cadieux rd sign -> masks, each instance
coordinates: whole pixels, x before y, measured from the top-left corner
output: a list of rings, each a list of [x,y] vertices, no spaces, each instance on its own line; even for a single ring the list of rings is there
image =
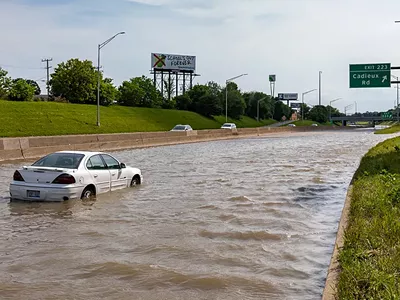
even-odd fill
[[[391,87],[391,63],[382,63],[380,64],[360,64],[350,65],[350,88],[356,88]]]

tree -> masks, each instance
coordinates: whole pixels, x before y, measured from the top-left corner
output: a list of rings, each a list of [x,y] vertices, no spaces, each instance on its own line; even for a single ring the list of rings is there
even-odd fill
[[[311,109],[308,105],[304,103],[304,104],[302,103],[301,105],[300,103],[300,108],[299,115],[304,117],[305,120],[309,119],[309,113]]]
[[[87,60],[71,59],[66,62],[60,63],[56,68],[49,83],[52,95],[56,97],[61,97],[65,98],[72,103],[82,103],[93,104],[97,103],[97,98],[96,94],[97,86],[98,74],[91,61]]]
[[[11,78],[7,76],[8,72],[0,67],[0,98],[5,98],[8,96],[9,90],[11,86]]]
[[[292,109],[281,101],[277,99],[275,101],[274,112],[274,116],[273,118],[278,121],[284,120],[283,119],[284,116],[287,119],[289,119],[291,115]]]
[[[161,107],[162,103],[162,96],[153,84],[152,80],[144,76],[140,77],[132,78],[128,81],[124,81],[119,88],[119,101],[121,105],[129,106],[148,107]]]
[[[11,88],[9,92],[9,99],[15,101],[30,101],[32,100],[35,93],[35,87],[29,84],[26,80],[21,79],[12,82]]]
[[[14,81],[12,82],[17,82],[19,80],[24,80],[30,85],[35,88],[35,92],[34,95],[39,95],[41,94],[41,90],[40,87],[36,81],[29,79],[17,78],[12,80]]]
[[[207,85],[203,85],[197,84],[189,91],[187,93],[191,100],[190,106],[188,108],[193,111],[198,113],[204,116],[209,117],[220,114],[220,109],[219,100],[217,95],[214,90]]]
[[[315,105],[310,111],[310,116],[311,120],[321,123],[326,123],[328,120],[328,111],[326,107],[322,105]]]
[[[35,93],[33,94],[38,95],[42,94],[41,93],[41,90],[39,85],[36,81],[29,79],[27,79],[26,82],[30,85],[35,88]]]
[[[111,81],[114,81],[110,78],[106,78],[101,82],[100,89],[100,104],[104,106],[108,106],[112,104],[118,97],[118,91]]]
[[[328,105],[327,108],[328,112],[328,114],[330,109],[330,113],[331,117],[339,117],[345,114],[340,113],[340,112],[337,108],[333,107],[332,107]],[[360,116],[362,116],[361,112],[359,115]]]
[[[242,95],[236,83],[230,81],[223,91],[224,96],[226,92],[226,87],[228,90],[228,98],[227,102],[228,108],[228,116],[234,119],[240,119],[242,115],[244,115],[246,107],[246,104]],[[223,107],[225,107],[226,102],[226,97],[223,97],[223,100],[221,104],[223,103]]]
[[[259,115],[260,119],[272,118],[274,113],[274,106],[275,104],[271,97],[261,92],[251,92],[242,94],[246,104],[246,109],[245,114],[252,118],[257,118],[257,107],[259,110]],[[258,104],[259,101],[259,106]]]
[[[185,94],[175,97],[176,109],[181,110],[191,110],[193,106],[192,105],[192,99],[190,98],[188,93],[185,93]]]

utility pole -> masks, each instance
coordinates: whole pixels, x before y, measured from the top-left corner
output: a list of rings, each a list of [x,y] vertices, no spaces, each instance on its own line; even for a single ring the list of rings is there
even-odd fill
[[[52,66],[49,66],[49,62],[52,61],[52,58],[48,59],[42,59],[42,62],[46,62],[47,76],[47,80],[46,84],[47,88],[47,97],[49,100],[49,75],[50,77],[49,71],[51,67],[52,69]]]

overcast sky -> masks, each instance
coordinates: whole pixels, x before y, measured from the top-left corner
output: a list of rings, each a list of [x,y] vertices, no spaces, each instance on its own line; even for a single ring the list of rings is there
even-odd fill
[[[366,89],[349,89],[349,63],[390,63],[394,66],[400,66],[400,24],[395,24],[394,20],[400,20],[400,0],[139,0],[0,0],[0,17],[2,24],[0,35],[0,66],[7,70],[11,76],[44,80],[46,75],[42,58],[53,58],[52,67],[70,58],[88,59],[96,62],[98,44],[120,31],[126,31],[126,35],[119,36],[102,49],[102,64],[106,76],[113,78],[116,85],[129,78],[143,75],[150,76],[150,53],[155,52],[191,55],[197,56],[196,72],[202,76],[196,78],[196,82],[216,81],[223,86],[227,79],[243,73],[250,74],[235,81],[243,91],[262,91],[270,94],[268,74],[277,74],[276,93],[301,93],[318,87],[318,73],[322,70],[322,105],[336,98],[344,98],[332,104],[343,112],[345,106],[357,102],[358,111],[386,110],[394,106],[396,99],[396,88]],[[318,93],[314,92],[305,96],[305,102],[313,105],[318,104]],[[393,75],[400,76],[400,71],[392,70]]]

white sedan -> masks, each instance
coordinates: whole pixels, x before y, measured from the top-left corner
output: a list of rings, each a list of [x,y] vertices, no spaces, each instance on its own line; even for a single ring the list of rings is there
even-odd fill
[[[142,183],[143,177],[140,169],[127,166],[109,154],[100,152],[72,151],[60,151],[48,155],[38,160],[30,166],[25,166],[15,171],[10,186],[10,200],[42,201],[63,201],[71,199],[86,199],[91,198],[98,194],[104,193],[140,184]]]
[[[234,129],[236,128],[236,124],[234,123],[224,123],[221,127],[221,129]]]

